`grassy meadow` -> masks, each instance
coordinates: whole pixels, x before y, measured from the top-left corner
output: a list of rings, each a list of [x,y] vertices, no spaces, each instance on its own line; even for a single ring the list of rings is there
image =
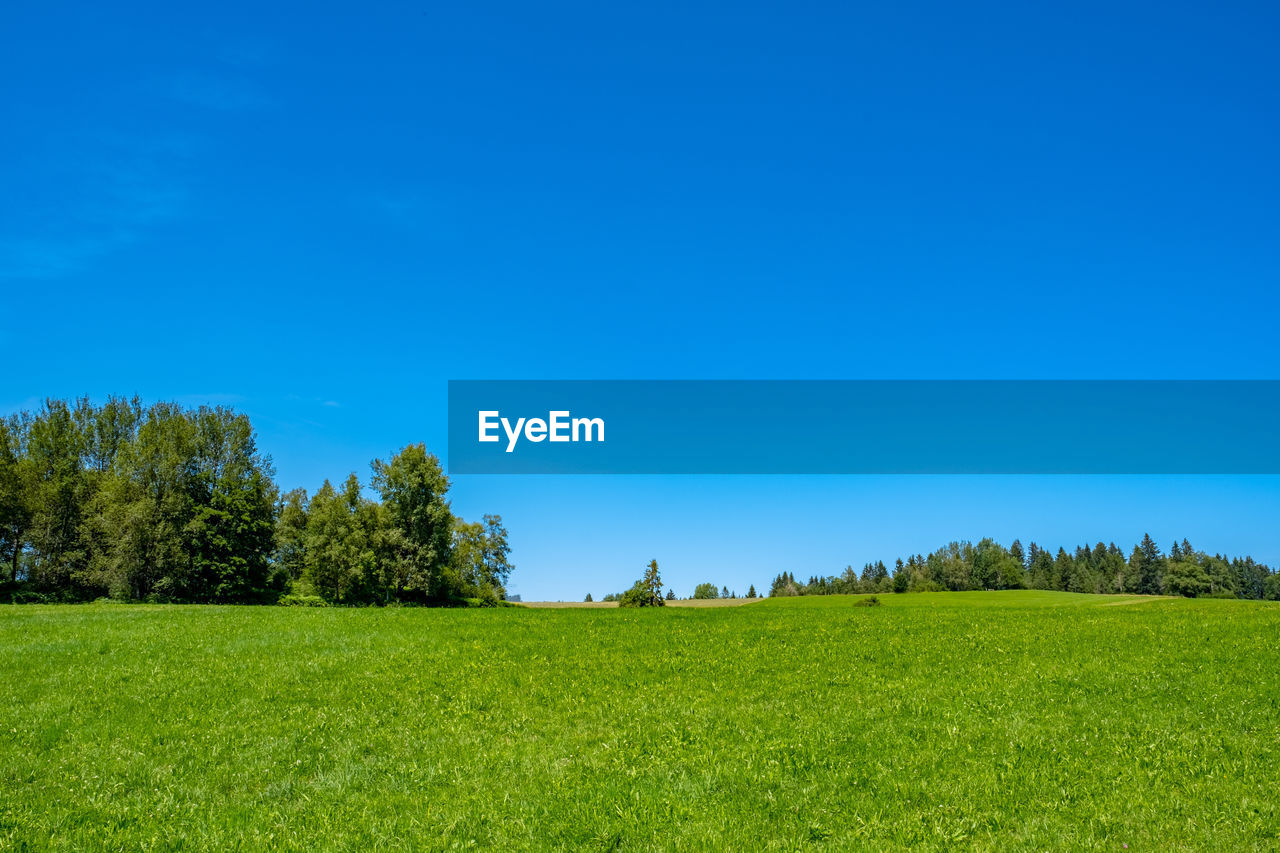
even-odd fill
[[[1004,592],[888,595],[874,608],[841,596],[766,600],[735,607],[636,609],[599,608],[451,610],[108,605],[0,606],[0,849],[112,850],[667,849],[881,849],[893,847],[1020,849],[1275,849],[1280,843],[1280,605],[1253,602]]]

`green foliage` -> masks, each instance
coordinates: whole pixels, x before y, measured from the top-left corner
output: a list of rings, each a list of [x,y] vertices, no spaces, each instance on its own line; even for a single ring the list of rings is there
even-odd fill
[[[646,586],[642,580],[637,580],[633,586],[620,595],[617,599],[620,607],[643,607],[652,606],[653,603]]]
[[[305,489],[293,489],[284,495],[277,507],[273,562],[275,569],[283,574],[287,582],[294,582],[303,576],[305,569],[306,535],[309,507],[309,500]]]
[[[770,597],[786,597],[800,595],[800,588],[796,583],[792,573],[785,571],[778,574],[773,580],[769,594]]]
[[[1035,542],[1031,543],[1029,562],[1030,586],[1035,589],[1053,589],[1055,580],[1054,560],[1051,554],[1046,550],[1039,549]]]
[[[709,582],[697,584],[691,597],[696,600],[711,599],[719,598],[719,594],[714,584]]]
[[[882,560],[877,562],[864,564],[862,572],[854,585],[852,567],[847,567],[845,574],[842,578],[843,585],[853,591],[865,592],[886,591],[891,587],[888,570]]]
[[[1018,591],[879,596],[882,606],[854,608],[852,597],[781,597],[742,607],[670,609],[383,608],[74,606],[0,608],[0,706],[6,710],[0,746],[0,850],[265,850],[298,851],[470,848],[488,850],[902,850],[1271,850],[1280,831],[1280,762],[1276,761],[1280,713],[1268,686],[1280,683],[1280,659],[1263,639],[1280,635],[1280,606],[1259,602],[1115,597]]]
[[[10,594],[10,603],[17,604],[52,604],[61,602],[59,597],[54,594],[43,593],[30,590],[18,590]]]
[[[894,593],[906,593],[910,587],[911,577],[906,564],[901,558],[897,558],[894,571],[892,577],[892,589]]]
[[[445,601],[469,595],[483,602],[503,598],[511,566],[507,533],[498,515],[486,515],[480,525],[463,525],[467,560],[453,559],[454,520],[445,497],[449,485],[437,459],[420,444],[407,446],[388,461],[374,460],[372,474],[382,502],[367,499],[354,472],[337,489],[327,480],[313,496],[298,488],[279,498],[269,459],[259,452],[249,418],[222,407],[185,408],[165,402],[143,408],[139,401],[113,397],[103,404],[49,400],[35,414],[23,413],[0,420],[0,597],[46,601],[83,601],[103,597],[146,602],[273,603],[286,592],[343,604]]]
[[[347,479],[340,494],[327,479],[310,501],[304,540],[304,561],[306,577],[317,593],[332,603],[359,603],[366,599],[376,576],[372,537],[373,517],[355,474],[351,474]]]
[[[989,538],[984,538],[979,543],[972,556],[974,566],[971,574],[978,589],[1019,589],[1025,587],[1024,569],[1020,558],[1015,557],[1012,552]]]
[[[25,438],[29,428],[25,419],[16,415],[9,418],[0,418],[0,575],[11,585],[18,584],[20,559],[30,521],[29,481],[31,476],[31,467],[25,456]]]
[[[642,580],[650,602],[651,606],[662,606],[663,602],[662,593],[662,583],[657,561],[654,559],[649,562]]]
[[[454,520],[445,496],[450,485],[436,456],[427,452],[421,442],[403,448],[388,462],[376,460],[372,463],[374,487],[379,490],[391,524],[402,533],[398,543],[401,567],[397,574],[399,585],[396,593],[417,592],[430,598],[441,598],[456,593],[458,580],[447,576],[450,563]]]
[[[491,596],[501,599],[505,598],[505,582],[513,567],[508,560],[510,548],[507,542],[507,532],[501,523],[501,517],[497,515],[485,515],[483,523],[455,522],[453,550],[454,584],[468,594],[486,598]]]
[[[466,597],[467,602],[473,606],[490,607],[496,607],[502,601],[494,587],[485,585],[477,587],[474,595]]]
[[[1197,559],[1181,557],[1168,561],[1165,565],[1163,585],[1168,594],[1192,597],[1209,594],[1211,586],[1209,576],[1204,566]]]
[[[1142,594],[1154,595],[1162,592],[1162,575],[1166,565],[1165,559],[1149,535],[1144,535],[1142,542],[1136,546],[1130,559],[1131,572],[1136,581],[1136,587],[1132,591]]]
[[[317,595],[287,594],[278,599],[278,604],[284,606],[313,607],[326,607],[329,603],[322,597]]]
[[[0,543],[9,567],[9,582],[63,600],[85,600],[105,595],[139,600],[217,602],[273,602],[282,587],[271,577],[275,490],[269,462],[258,453],[248,419],[221,407],[186,410],[163,402],[144,410],[137,400],[110,399],[97,408],[84,398],[72,404],[50,399],[38,412],[9,418],[0,438]]]
[[[620,607],[659,607],[664,606],[665,602],[661,592],[662,583],[659,572],[659,568],[656,560],[651,560],[646,569],[645,575],[617,599]]]
[[[1061,547],[1055,556],[1032,541],[1025,551],[1017,539],[1008,550],[988,537],[974,546],[967,542],[952,542],[926,556],[916,555],[897,559],[891,578],[885,576],[882,563],[867,563],[858,577],[849,566],[840,576],[814,577],[800,584],[790,572],[781,573],[773,580],[770,597],[810,595],[959,591],[1031,588],[1071,592],[1113,594],[1124,593],[1180,595],[1187,597],[1215,596],[1260,599],[1280,595],[1280,575],[1249,557],[1229,559],[1195,550],[1185,539],[1175,544],[1167,558],[1147,535],[1127,560],[1116,544],[1079,545],[1073,553]]]

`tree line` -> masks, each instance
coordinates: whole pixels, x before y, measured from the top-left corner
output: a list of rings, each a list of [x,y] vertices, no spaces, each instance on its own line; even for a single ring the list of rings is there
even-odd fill
[[[865,564],[860,574],[850,566],[839,576],[811,576],[806,583],[798,581],[792,572],[782,572],[773,579],[769,595],[774,596],[962,590],[1039,589],[1087,593],[1120,593],[1280,600],[1280,574],[1250,557],[1229,557],[1198,550],[1185,539],[1174,543],[1166,555],[1147,534],[1128,556],[1115,544],[1079,545],[1072,553],[1061,547],[1055,554],[1033,542],[1025,550],[1018,539],[1007,548],[987,537],[976,544],[955,541],[928,554],[898,558],[891,572],[883,561]]]
[[[705,582],[696,585],[691,598],[695,600],[738,599],[737,591],[732,591],[726,586],[722,586],[718,592],[715,583]],[[754,599],[757,595],[754,585],[750,585],[745,598]]]
[[[666,596],[662,596],[662,579],[658,573],[658,560],[650,560],[644,576],[625,592],[608,594],[599,601],[616,602],[622,607],[662,607],[664,602],[677,600],[675,589],[668,589]],[[694,586],[694,593],[689,598],[695,601],[711,598],[737,598],[737,594],[726,587],[717,590],[714,583],[705,583]],[[756,598],[755,583],[746,592],[746,598]],[[589,602],[594,601],[589,592],[582,601]]]
[[[158,403],[144,407],[137,398],[110,397],[104,404],[48,399],[40,409],[0,418],[0,601],[74,602],[106,597],[126,601],[206,603],[383,604],[395,603],[497,603],[505,599],[510,550],[500,516],[490,514],[471,524],[453,515],[446,497],[450,484],[438,461],[421,443],[407,446],[386,461],[373,460],[370,484],[379,497],[371,500],[354,472],[337,488],[328,480],[312,495],[298,488],[281,496],[270,460],[259,451],[249,418],[229,408]]]

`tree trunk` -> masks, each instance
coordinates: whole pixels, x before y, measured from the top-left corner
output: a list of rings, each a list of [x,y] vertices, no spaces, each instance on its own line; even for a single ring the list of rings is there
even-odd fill
[[[17,581],[22,535],[23,531],[19,528],[16,528],[13,543],[11,559],[11,582],[16,585]]]

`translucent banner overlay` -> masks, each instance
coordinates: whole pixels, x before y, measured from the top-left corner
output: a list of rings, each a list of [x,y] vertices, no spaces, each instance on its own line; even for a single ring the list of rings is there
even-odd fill
[[[1161,473],[1280,474],[1280,381],[450,381],[448,465],[451,474],[829,474],[984,473],[1157,474]]]

